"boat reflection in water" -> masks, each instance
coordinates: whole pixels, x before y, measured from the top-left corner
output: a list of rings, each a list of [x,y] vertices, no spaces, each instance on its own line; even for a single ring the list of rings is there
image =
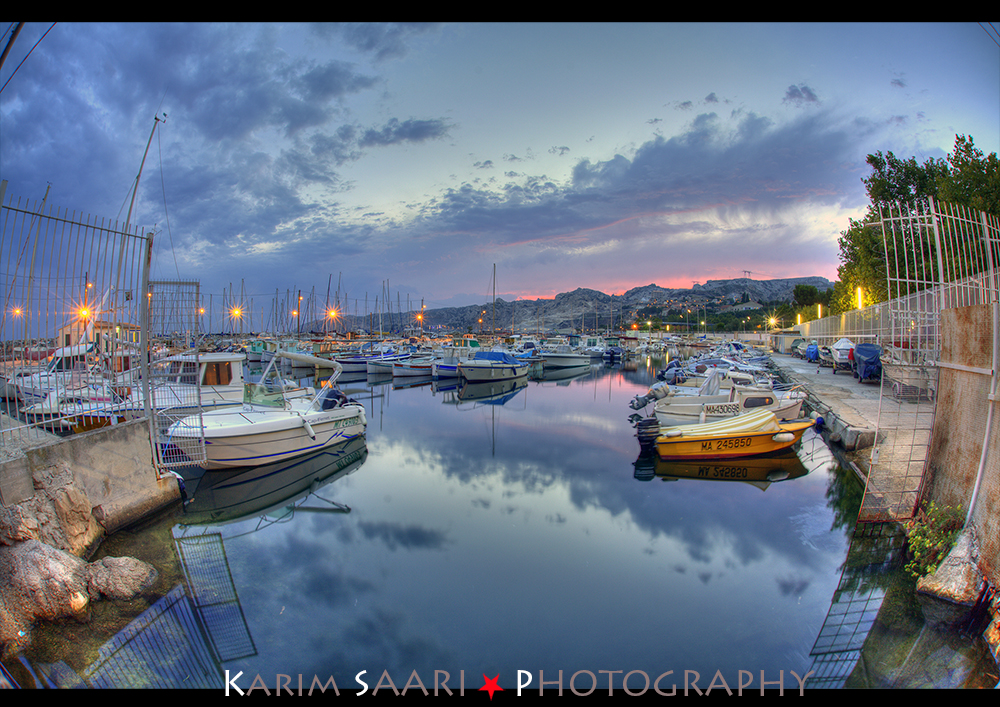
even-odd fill
[[[667,461],[661,460],[655,450],[643,451],[634,463],[634,477],[641,481],[650,481],[658,477],[663,481],[676,481],[684,479],[719,481],[744,482],[766,490],[771,483],[799,478],[817,470],[835,468],[836,462],[818,434],[810,429],[803,437],[796,450],[788,450],[760,456],[732,459],[714,459]]]
[[[796,478],[806,475],[809,471],[794,452],[788,451],[772,455],[726,460],[661,461],[656,453],[643,453],[635,463],[635,479],[647,482],[657,477],[664,481],[676,481],[682,479],[691,479],[717,481],[735,481],[749,483],[764,491],[772,483]]]
[[[356,471],[366,460],[368,452],[365,436],[359,436],[339,445],[333,445],[315,453],[268,465],[242,469],[214,470],[206,471],[197,484],[191,501],[184,506],[183,525],[197,525],[227,523],[251,516],[266,516],[271,520],[284,519],[320,488]],[[350,512],[348,507],[328,500],[330,508],[310,508],[305,510],[325,512]]]
[[[497,381],[477,382],[462,381],[457,390],[457,399],[462,402],[480,402],[490,404],[503,405],[509,401],[521,390],[527,387],[527,378],[522,377]]]

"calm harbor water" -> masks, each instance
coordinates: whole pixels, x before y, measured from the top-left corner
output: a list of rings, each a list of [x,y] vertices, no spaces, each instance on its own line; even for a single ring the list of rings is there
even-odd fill
[[[66,621],[39,627],[29,658],[39,665],[61,661],[92,683],[224,687],[226,670],[244,692],[258,675],[273,691],[277,677],[295,688],[332,677],[341,692],[433,688],[448,673],[448,687],[472,692],[484,686],[484,675],[515,691],[519,677],[535,690],[543,673],[546,691],[566,690],[578,671],[590,671],[601,693],[629,673],[629,690],[671,671],[658,686],[667,693],[687,680],[702,688],[797,690],[799,677],[812,670],[817,676],[807,687],[842,686],[878,610],[885,583],[879,579],[897,542],[880,537],[853,543],[864,552],[848,563],[862,485],[839,468],[821,438],[808,434],[796,458],[695,468],[655,463],[641,457],[627,407],[634,395],[646,392],[661,361],[596,367],[564,380],[531,380],[498,392],[427,383],[394,389],[391,380],[341,379],[341,387],[367,405],[369,424],[365,442],[328,451],[320,457],[251,474],[208,474],[186,486],[194,501],[141,527],[114,535],[100,555],[132,555],[153,563],[161,574],[152,591],[131,602],[97,602],[87,624]],[[579,673],[573,685],[585,693],[594,683],[587,673]],[[906,610],[900,624],[921,628]]]

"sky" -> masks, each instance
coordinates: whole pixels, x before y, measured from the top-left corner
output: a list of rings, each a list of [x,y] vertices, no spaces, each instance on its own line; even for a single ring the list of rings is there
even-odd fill
[[[821,276],[837,280],[839,234],[866,211],[866,156],[878,150],[923,160],[946,157],[959,134],[970,136],[984,153],[1000,152],[1000,48],[997,30],[974,22],[919,24],[126,24],[26,23],[0,71],[0,178],[8,180],[8,195],[40,200],[50,184],[49,204],[124,221],[131,189],[155,120],[160,115],[143,170],[133,223],[155,231],[152,279],[198,280],[203,295],[234,288],[247,298],[269,303],[276,293],[339,290],[342,301],[371,301],[382,293],[431,308],[487,302],[495,290],[504,300],[546,298],[581,287],[617,294],[645,284],[685,288],[711,279]]]

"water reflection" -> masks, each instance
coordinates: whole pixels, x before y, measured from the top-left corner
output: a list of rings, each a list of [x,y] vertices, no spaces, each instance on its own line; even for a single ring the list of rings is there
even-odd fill
[[[641,453],[635,464],[635,478],[643,482],[658,478],[663,481],[677,481],[683,479],[692,479],[702,481],[723,481],[747,483],[765,491],[772,483],[796,478],[806,475],[808,471],[794,451],[787,451],[783,453],[767,456],[760,456],[722,462],[706,461],[662,461],[655,452]]]
[[[279,674],[333,677],[343,692],[361,690],[353,676],[365,669],[369,686],[386,670],[400,689],[415,669],[426,685],[438,670],[465,674],[467,690],[478,690],[481,674],[497,675],[504,689],[515,689],[518,669],[568,677],[578,670],[643,670],[654,679],[666,670],[700,672],[703,690],[717,670],[735,687],[740,669],[776,681],[779,671],[804,673],[822,663],[843,676],[842,643],[826,640],[846,596],[870,595],[876,572],[858,574],[856,556],[850,552],[861,487],[850,474],[841,474],[820,437],[804,438],[796,456],[771,459],[761,468],[708,464],[709,472],[637,460],[638,444],[628,420],[628,401],[651,385],[658,365],[642,360],[629,369],[599,364],[564,383],[532,380],[484,392],[446,383],[399,389],[389,380],[339,381],[368,407],[367,445],[358,460],[345,450],[329,472],[301,469],[255,478],[233,474],[194,488],[194,500],[165,530],[173,558],[182,558],[189,592],[211,568],[231,578],[232,595],[213,579],[227,612],[200,621],[237,628],[229,648],[207,643],[216,667],[268,678]],[[303,510],[334,508],[331,499],[349,500],[353,512],[336,516]],[[748,483],[703,483],[713,477],[738,476]],[[194,538],[211,538],[197,553]],[[857,621],[854,635],[862,636],[866,624]]]
[[[184,505],[181,523],[185,525],[204,525],[230,522],[250,516],[260,516],[269,521],[288,519],[297,509],[314,510],[304,506],[304,501],[310,497],[320,498],[318,492],[321,488],[359,469],[367,457],[368,451],[365,437],[361,436],[312,454],[278,463],[243,469],[206,471],[194,487],[192,500]],[[330,511],[349,512],[349,507],[328,501]]]

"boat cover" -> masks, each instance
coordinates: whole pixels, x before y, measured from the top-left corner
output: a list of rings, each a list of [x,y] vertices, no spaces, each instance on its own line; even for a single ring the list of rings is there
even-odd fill
[[[847,338],[842,338],[833,344],[831,348],[836,350],[845,352],[855,347],[855,345],[852,341]]]
[[[880,358],[881,350],[878,345],[869,343],[861,343],[856,346],[854,350],[854,355],[856,371],[860,380],[879,378],[881,374],[881,363]]]
[[[515,366],[522,365],[522,361],[519,361],[510,354],[505,352],[495,351],[477,351],[474,356],[474,360],[488,360]]]
[[[814,362],[819,360],[819,349],[817,344],[811,342],[806,348],[806,360]]]
[[[680,431],[682,436],[690,437],[695,436],[724,436],[748,434],[759,432],[781,432],[782,428],[774,413],[768,410],[763,410],[755,412],[747,413],[715,422],[668,427],[662,427],[660,431],[661,435],[665,435],[669,431]]]

